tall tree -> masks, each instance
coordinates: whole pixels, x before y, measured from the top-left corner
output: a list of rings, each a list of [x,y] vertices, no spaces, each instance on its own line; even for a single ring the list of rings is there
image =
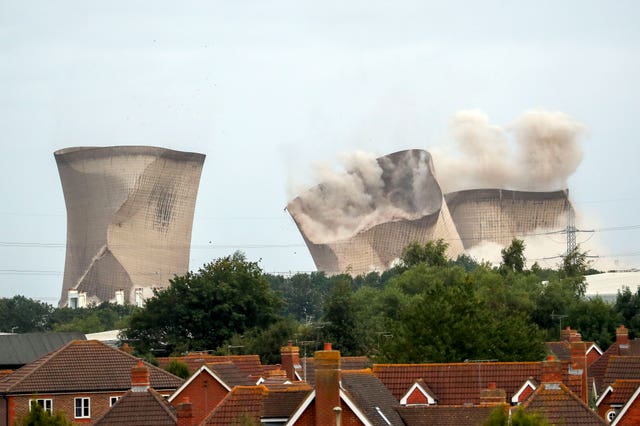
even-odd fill
[[[513,239],[510,246],[501,250],[502,260],[501,270],[505,271],[518,272],[518,273],[523,272],[526,262],[525,255],[524,257],[525,244],[523,240]]]
[[[231,256],[221,258],[211,263],[206,264],[195,273],[191,272],[172,280],[168,288],[157,291],[154,296],[147,301],[145,307],[131,315],[130,326],[124,335],[139,352],[160,351],[168,353],[190,350],[214,350],[235,334],[241,334],[255,327],[267,327],[279,318],[276,313],[281,302],[271,290],[268,282],[257,263],[247,261],[242,253],[237,252]]]
[[[423,264],[412,267],[394,280],[392,285],[396,286],[410,298],[406,307],[402,310],[393,330],[393,338],[383,349],[383,357],[390,362],[458,362],[468,359],[497,359],[502,361],[537,360],[545,354],[541,331],[530,321],[526,312],[509,309],[505,299],[488,300],[478,288],[487,281],[477,280],[475,275],[467,273],[460,267],[430,268]],[[502,275],[494,274],[494,279],[503,280]]]
[[[428,241],[424,246],[415,241],[404,248],[401,258],[401,260],[404,266],[408,268],[418,264],[423,263],[429,266],[445,266],[448,262],[446,251],[449,245],[442,239]]]
[[[49,317],[53,311],[53,307],[45,303],[17,295],[9,299],[4,298],[0,300],[0,330],[6,332],[13,332],[20,333],[46,331]]]
[[[360,354],[362,347],[360,343],[360,334],[357,329],[357,318],[351,285],[351,280],[349,276],[342,275],[335,277],[333,290],[325,303],[323,320],[327,322],[326,329],[326,335],[336,346],[343,354],[348,355]]]

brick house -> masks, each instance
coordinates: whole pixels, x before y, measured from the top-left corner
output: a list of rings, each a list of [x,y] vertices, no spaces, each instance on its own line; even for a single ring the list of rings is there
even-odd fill
[[[254,422],[276,426],[284,425],[296,408],[309,393],[310,388],[297,386],[290,388],[270,389],[263,385],[235,387],[207,417],[201,424],[209,426],[225,426],[238,423],[243,420],[250,420]]]
[[[628,331],[623,324],[616,329],[616,340],[602,355],[599,359],[589,366],[588,370],[588,374],[594,394],[598,398],[615,379],[640,379],[640,372],[636,368],[635,372],[625,367],[621,370],[625,377],[617,377],[611,368],[610,362],[612,357],[640,357],[640,339],[629,340]],[[627,362],[625,361],[616,361],[619,362]]]
[[[395,409],[399,404],[385,386],[368,370],[340,370],[340,352],[331,349],[331,344],[326,344],[324,351],[315,351],[314,362],[314,386],[291,416],[284,424],[288,426],[327,426],[336,425],[340,416],[340,424],[349,426],[362,425],[372,426],[403,425],[402,420]]]
[[[54,351],[24,366],[13,373],[0,379],[0,426],[12,426],[29,411],[30,401],[35,401],[48,411],[53,412],[61,411],[66,417],[74,422],[91,424],[104,413],[123,395],[131,389],[131,369],[139,362],[137,358],[127,353],[94,340],[74,340]],[[183,384],[183,380],[157,367],[146,364],[150,371],[150,382],[152,387],[161,394],[168,396]]]
[[[545,342],[548,351],[561,361],[566,361],[570,359],[571,355],[571,342],[578,342],[582,341],[582,335],[568,326],[565,329],[561,330],[561,340],[557,342]],[[601,348],[594,342],[585,342],[586,350],[587,366],[589,366],[599,359],[603,352]]]
[[[199,424],[232,390],[236,386],[248,386],[257,384],[252,379],[235,364],[231,362],[220,362],[203,365],[174,393],[169,397],[169,401],[174,407],[182,402],[184,398],[188,398],[193,406],[194,420],[194,424]]]
[[[640,380],[616,380],[608,386],[596,402],[598,412],[601,417],[611,423],[617,416],[621,410],[630,399],[634,393],[640,386]]]
[[[150,387],[150,374],[149,369],[141,360],[131,370],[131,389],[118,399],[112,407],[96,420],[95,426],[116,426],[125,424],[139,426],[172,426],[185,424],[191,426],[191,412],[187,410],[188,415],[179,418],[174,407],[169,404],[163,396]]]

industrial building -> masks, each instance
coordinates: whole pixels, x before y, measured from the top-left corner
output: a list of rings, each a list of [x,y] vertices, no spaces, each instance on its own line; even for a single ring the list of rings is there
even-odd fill
[[[174,276],[188,272],[192,224],[197,193],[205,155],[146,146],[113,146],[109,147],[76,147],[59,150],[54,153],[60,175],[67,211],[67,235],[66,258],[60,306],[80,307],[92,302],[108,301],[141,305],[143,300],[153,294],[153,289],[166,287]]]

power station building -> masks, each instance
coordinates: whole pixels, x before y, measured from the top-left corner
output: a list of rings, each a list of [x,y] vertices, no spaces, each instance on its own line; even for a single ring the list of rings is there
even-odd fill
[[[54,153],[60,175],[67,211],[67,239],[65,267],[60,306],[79,307],[91,302],[112,301],[118,303],[127,302],[140,305],[144,299],[153,294],[153,289],[166,287],[174,276],[188,272],[192,226],[196,198],[205,155],[146,146],[114,146],[110,147],[76,147],[59,150]]]
[[[356,194],[347,192],[355,185],[340,186],[322,183],[301,194],[290,202],[287,208],[300,231],[318,270],[331,274],[348,273],[355,275],[388,269],[401,255],[404,248],[413,241],[423,244],[431,240],[442,239],[449,245],[447,255],[454,258],[484,241],[508,246],[514,238],[522,238],[538,230],[547,230],[566,226],[567,216],[573,209],[566,190],[546,192],[518,191],[491,188],[467,190],[443,194],[437,181],[430,153],[420,150],[408,150],[394,153],[377,159],[380,170],[380,189],[373,186],[360,188],[366,193]],[[369,213],[354,218],[367,226],[348,227],[349,232],[335,232],[354,220],[353,213],[355,201],[367,196],[371,199]],[[362,174],[361,170],[353,170],[346,174]],[[332,191],[346,191],[343,194],[328,193]]]

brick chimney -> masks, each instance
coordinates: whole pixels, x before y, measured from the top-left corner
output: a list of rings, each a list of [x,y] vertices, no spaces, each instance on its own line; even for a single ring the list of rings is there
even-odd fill
[[[571,343],[576,342],[580,342],[582,341],[582,337],[580,333],[574,330],[572,330],[572,331],[569,338],[569,342]]]
[[[181,402],[177,405],[176,409],[177,421],[177,426],[193,426],[193,418],[194,420],[193,411],[193,405],[188,397],[184,397]]]
[[[587,372],[586,345],[583,341],[578,342],[571,342],[571,367],[569,371],[571,375],[581,375],[581,397],[584,402],[588,404]]]
[[[146,392],[150,385],[150,373],[148,367],[141,361],[143,360],[138,360],[138,364],[131,368],[131,390],[134,392]]]
[[[324,350],[314,352],[315,374],[315,426],[336,426],[336,416],[333,409],[340,406],[339,384],[340,376],[340,351],[332,350],[331,343],[325,343]]]
[[[299,348],[296,346],[294,346],[292,341],[289,341],[287,346],[281,347],[281,364],[286,373],[287,378],[292,381],[297,379],[295,373],[296,366],[300,366],[299,352]]]
[[[572,331],[569,325],[565,329],[561,330],[560,335],[561,341],[565,341],[569,342]]]
[[[495,406],[503,404],[506,404],[506,394],[505,390],[496,388],[496,382],[490,382],[487,389],[482,389],[480,392],[480,406]]]
[[[542,362],[542,372],[541,383],[562,383],[562,363],[558,360],[552,355],[549,355],[546,360]]]
[[[620,325],[616,330],[616,343],[618,346],[619,351],[619,355],[628,355],[629,345],[628,329],[626,329],[624,325]]]
[[[120,350],[129,354],[132,354],[133,350],[128,344],[128,343],[125,342],[120,348]]]

